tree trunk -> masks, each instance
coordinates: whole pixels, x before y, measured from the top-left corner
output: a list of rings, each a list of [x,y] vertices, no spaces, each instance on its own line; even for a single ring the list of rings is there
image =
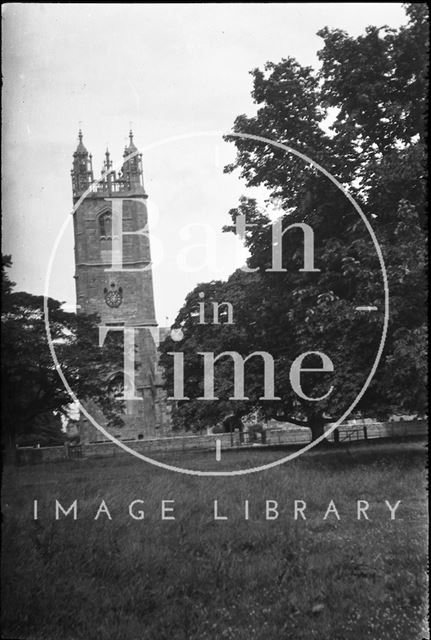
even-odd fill
[[[314,414],[309,416],[308,420],[307,425],[310,429],[312,434],[312,440],[313,442],[326,433],[324,429],[325,424],[325,420],[321,414]],[[327,440],[323,438],[321,444],[327,444]]]
[[[7,431],[3,433],[2,444],[2,450],[3,448],[2,456],[4,464],[16,464],[17,460],[16,446],[15,435],[13,431]],[[3,427],[5,430],[5,426],[3,423]]]

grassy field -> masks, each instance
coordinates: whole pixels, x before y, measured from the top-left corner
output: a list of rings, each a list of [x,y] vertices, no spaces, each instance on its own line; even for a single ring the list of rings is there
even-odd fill
[[[274,470],[237,478],[195,478],[160,470],[127,456],[112,459],[84,460],[5,469],[3,476],[3,638],[58,640],[161,640],[175,639],[296,640],[421,640],[428,637],[425,624],[426,544],[425,445],[418,443],[388,444],[375,443],[335,452],[314,451]],[[228,453],[219,464],[262,464],[268,452],[256,451]],[[71,515],[55,520],[55,499],[66,508],[77,499],[77,520]],[[127,513],[130,501],[144,499],[144,520],[135,520]],[[161,520],[161,500],[174,500],[171,506],[176,520]],[[266,499],[278,502],[279,519],[266,520]],[[306,520],[294,519],[293,500],[304,500]],[[357,500],[369,501],[368,519],[357,520]],[[213,465],[214,454],[193,454],[194,463]],[[218,500],[219,514],[229,519],[214,521],[213,500]],[[392,505],[401,500],[393,521],[384,500]],[[341,520],[332,513],[323,519],[332,498]],[[39,500],[39,520],[33,520],[33,499]],[[103,499],[112,519],[104,511],[94,520]],[[244,519],[244,501],[249,500],[249,520]],[[187,460],[170,457],[167,461],[187,465]]]

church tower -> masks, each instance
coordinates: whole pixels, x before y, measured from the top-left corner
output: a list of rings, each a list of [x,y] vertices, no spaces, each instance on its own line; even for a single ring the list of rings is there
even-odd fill
[[[124,150],[122,167],[118,174],[113,170],[109,152],[106,150],[101,179],[94,181],[92,157],[84,146],[82,132],[79,130],[78,145],[73,155],[72,184],[74,205],[75,275],[78,313],[98,314],[101,325],[124,333],[124,341],[135,341],[135,365],[134,396],[138,399],[126,399],[125,404],[124,427],[111,432],[120,439],[141,439],[158,435],[161,419],[158,404],[158,388],[157,351],[153,337],[157,327],[155,315],[148,222],[146,202],[148,197],[144,189],[142,159],[133,141],[133,132],[129,133],[129,143]],[[85,442],[105,439],[103,434],[87,423],[83,430]],[[88,409],[101,425],[106,423],[100,410],[93,403]],[[80,424],[88,422],[83,417]]]

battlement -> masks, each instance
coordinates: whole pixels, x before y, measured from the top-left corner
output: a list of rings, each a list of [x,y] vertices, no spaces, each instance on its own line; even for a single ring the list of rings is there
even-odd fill
[[[93,197],[119,194],[126,195],[138,195],[142,197],[146,197],[143,181],[142,156],[134,144],[132,131],[129,132],[129,144],[124,148],[122,169],[117,173],[113,169],[109,149],[106,150],[104,163],[101,173],[101,178],[95,180],[93,169],[93,156],[87,150],[83,143],[83,135],[80,129],[78,136],[78,145],[73,155],[73,166],[71,172],[73,197],[75,201],[90,189],[88,196]]]

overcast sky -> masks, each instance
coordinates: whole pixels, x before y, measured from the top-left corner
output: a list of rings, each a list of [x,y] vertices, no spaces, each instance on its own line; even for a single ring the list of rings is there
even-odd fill
[[[3,137],[3,253],[11,253],[14,263],[11,276],[19,289],[43,294],[47,264],[56,238],[65,220],[69,220],[55,258],[49,294],[71,305],[75,303],[72,224],[70,215],[72,204],[70,171],[80,125],[87,149],[93,153],[93,164],[98,178],[107,144],[114,162],[120,161],[131,122],[135,135],[135,142],[144,155],[144,182],[149,195],[157,318],[161,325],[172,323],[188,292],[199,282],[226,277],[240,264],[234,237],[220,232],[229,219],[227,214],[242,193],[252,195],[234,175],[223,175],[223,165],[234,159],[233,147],[209,132],[228,132],[239,113],[253,114],[250,69],[293,55],[301,64],[318,66],[317,54],[322,42],[315,32],[326,26],[343,29],[357,37],[368,24],[399,26],[407,22],[400,3],[232,4],[133,5],[115,4],[12,4],[3,5],[3,74],[4,78]]]

